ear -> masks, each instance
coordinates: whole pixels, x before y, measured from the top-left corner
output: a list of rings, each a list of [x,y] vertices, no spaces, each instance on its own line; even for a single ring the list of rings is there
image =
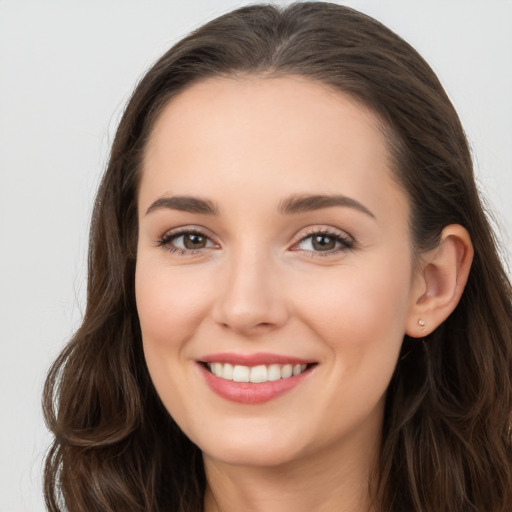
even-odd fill
[[[424,337],[433,331],[450,315],[457,305],[461,297],[467,281],[473,257],[473,248],[469,234],[466,229],[459,225],[449,225],[443,229],[440,242],[436,248],[421,256],[411,298],[411,303],[406,321],[405,332],[412,337]]]

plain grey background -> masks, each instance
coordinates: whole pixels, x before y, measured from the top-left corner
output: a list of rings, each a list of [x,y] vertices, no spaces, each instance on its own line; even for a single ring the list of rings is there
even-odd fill
[[[50,441],[40,413],[40,395],[46,371],[54,357],[78,325],[84,305],[88,219],[97,184],[107,159],[108,149],[125,102],[141,74],[169,46],[192,29],[219,14],[250,2],[229,0],[0,0],[0,512],[37,512],[43,510],[40,477],[44,453]],[[512,0],[357,0],[343,2],[378,18],[414,45],[437,72],[459,112],[472,145],[479,183],[496,215],[507,257],[510,261],[512,223]]]

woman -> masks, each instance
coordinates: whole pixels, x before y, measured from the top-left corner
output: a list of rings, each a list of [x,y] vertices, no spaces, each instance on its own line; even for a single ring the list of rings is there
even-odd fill
[[[138,84],[120,124],[95,206],[91,231],[87,309],[82,326],[50,370],[45,392],[45,414],[55,439],[45,470],[48,509],[89,510],[229,511],[238,510],[399,511],[506,511],[512,508],[511,390],[512,334],[511,290],[475,187],[467,142],[456,113],[431,69],[409,45],[376,21],[346,7],[313,2],[280,9],[270,6],[245,7],[206,24],[167,52]]]

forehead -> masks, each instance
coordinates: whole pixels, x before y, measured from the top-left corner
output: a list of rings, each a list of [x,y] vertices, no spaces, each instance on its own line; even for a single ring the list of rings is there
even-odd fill
[[[325,194],[340,193],[371,201],[377,207],[385,208],[398,197],[403,204],[405,195],[393,178],[388,148],[380,121],[375,114],[355,99],[324,84],[293,76],[274,78],[247,76],[239,78],[213,78],[192,85],[170,101],[157,119],[147,145],[143,164],[140,202],[144,203],[166,194],[205,194],[214,193],[230,199],[250,189],[256,198],[260,192],[270,201],[284,196],[312,191]],[[219,191],[218,183],[225,187]]]

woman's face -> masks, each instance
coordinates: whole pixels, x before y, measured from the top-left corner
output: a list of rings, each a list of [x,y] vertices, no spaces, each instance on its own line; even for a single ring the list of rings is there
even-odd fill
[[[416,293],[408,225],[408,200],[392,177],[385,141],[374,115],[349,97],[320,84],[294,77],[278,78],[247,77],[238,79],[212,79],[193,85],[168,103],[155,125],[146,150],[139,196],[139,234],[136,275],[136,295],[146,360],[154,385],[168,411],[187,435],[212,460],[245,465],[276,465],[323,453],[338,453],[350,446],[365,450],[379,442],[385,393],[395,366]]]

